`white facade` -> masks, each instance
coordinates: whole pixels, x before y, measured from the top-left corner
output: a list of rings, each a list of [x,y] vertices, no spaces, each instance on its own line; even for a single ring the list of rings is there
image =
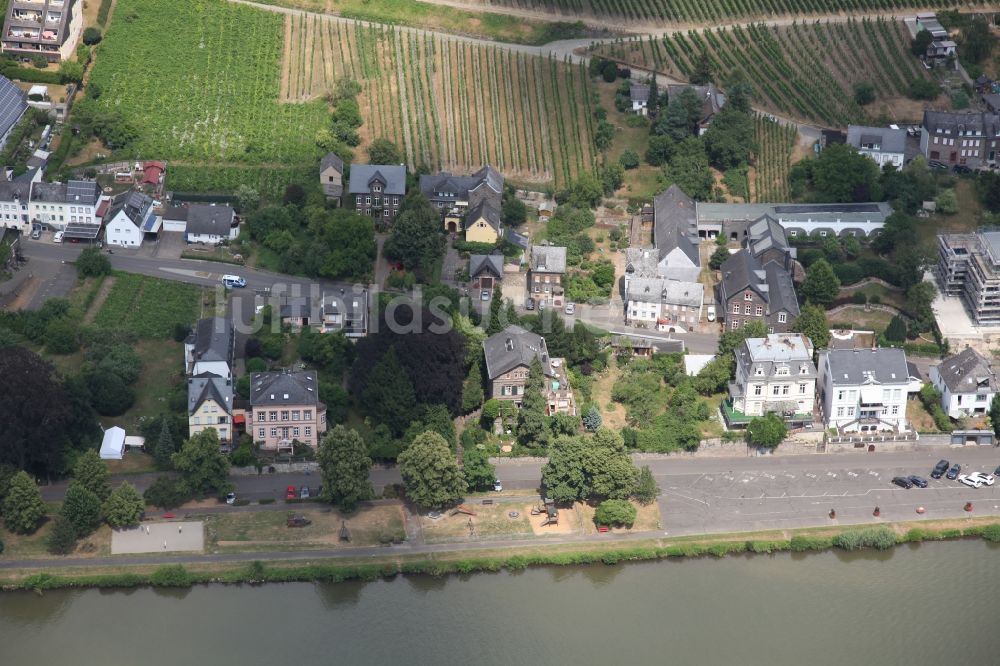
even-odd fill
[[[748,338],[735,352],[737,366],[734,381],[730,388],[733,408],[750,417],[763,416],[771,412],[790,418],[796,415],[809,415],[810,422],[814,404],[817,370],[812,360],[813,348],[811,341],[800,333],[769,334],[766,338]]]
[[[108,219],[106,224],[105,239],[107,244],[124,247],[137,247],[141,246],[143,239],[143,231],[120,209],[112,218]]]
[[[981,391],[972,393],[958,392],[954,393],[942,382],[936,366],[930,369],[930,380],[942,394],[941,405],[950,418],[957,419],[970,415],[983,414],[988,412],[992,401],[996,393],[987,386]]]
[[[218,244],[226,240],[234,240],[238,237],[239,229],[238,227],[232,227],[228,235],[227,236],[211,234],[186,234],[186,240],[191,243]]]
[[[30,201],[28,207],[28,213],[31,219],[42,223],[56,229],[65,229],[66,224],[99,224],[100,220],[96,216],[96,210],[100,203],[99,201],[92,205],[82,205],[70,202]]]
[[[629,321],[634,324],[644,324],[651,329],[659,325],[687,329],[694,327],[700,321],[704,295],[704,285],[694,282],[684,282],[662,278],[635,277],[630,280],[626,293],[626,314]]]
[[[904,353],[901,349],[881,348],[856,350],[832,350],[822,354],[819,367],[822,405],[827,427],[836,428],[846,432],[906,431],[906,403],[911,384]]]
[[[972,348],[967,349],[943,360],[929,370],[930,381],[941,394],[941,405],[950,418],[957,419],[965,416],[986,414],[997,391],[997,379],[989,361]]]

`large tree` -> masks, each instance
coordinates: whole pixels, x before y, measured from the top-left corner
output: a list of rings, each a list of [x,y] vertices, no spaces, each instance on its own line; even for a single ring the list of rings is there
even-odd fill
[[[463,498],[467,488],[466,480],[444,438],[434,432],[425,432],[417,437],[410,446],[398,455],[398,462],[408,498],[424,508],[439,508]]]
[[[20,471],[11,480],[2,504],[2,511],[5,524],[10,531],[22,534],[30,534],[36,530],[45,516],[46,512],[44,503],[37,485],[26,472]]]
[[[827,348],[831,336],[825,310],[818,305],[808,304],[802,307],[799,317],[792,324],[792,330],[803,334],[811,340],[815,349]]]
[[[749,163],[751,154],[757,150],[753,117],[727,105],[720,113],[715,116],[704,136],[705,149],[711,164],[718,169],[725,170]]]
[[[677,185],[689,196],[700,201],[708,200],[711,196],[714,183],[713,177],[709,167],[709,163],[702,138],[693,136],[676,144],[674,153],[664,171],[668,182]]]
[[[773,449],[783,441],[787,434],[787,427],[784,421],[774,413],[768,413],[766,416],[753,418],[747,426],[747,433],[748,439],[751,444],[762,448]]]
[[[352,395],[363,396],[369,385],[373,370],[390,348],[394,348],[402,372],[391,379],[397,380],[403,376],[407,377],[413,387],[420,387],[415,400],[423,404],[444,404],[454,416],[461,411],[462,387],[467,375],[468,351],[465,337],[453,327],[442,325],[455,317],[439,311],[431,300],[432,307],[416,310],[409,305],[403,305],[390,312],[389,308],[378,325],[378,330],[357,342],[355,360],[351,369],[350,386]],[[378,406],[362,403],[362,409],[380,411]],[[405,423],[398,432],[405,430]]]
[[[338,209],[333,211],[319,211],[310,218],[310,230],[324,250],[323,261],[317,268],[320,276],[333,279],[363,280],[371,275],[377,252],[374,223],[371,218],[347,209]]]
[[[879,167],[875,162],[865,155],[859,154],[854,147],[846,144],[833,144],[824,149],[812,164],[811,183],[814,196],[820,202],[863,202],[880,200],[882,196]]]
[[[94,493],[78,481],[73,481],[68,488],[59,514],[73,526],[77,537],[83,537],[91,533],[100,525],[101,513],[101,499]]]
[[[462,470],[470,490],[484,491],[492,489],[496,476],[496,470],[494,465],[490,463],[486,452],[475,447],[468,447],[464,449]]]
[[[20,469],[26,469],[37,475],[46,475],[61,470],[64,448],[70,443],[68,427],[73,421],[73,412],[64,386],[55,375],[52,366],[36,354],[22,347],[15,346],[0,349],[0,409],[0,421],[3,425],[3,435],[0,439],[0,463],[8,463]]]
[[[427,278],[433,275],[436,264],[444,254],[445,240],[439,214],[417,187],[405,198],[399,214],[395,220],[391,234],[382,247],[386,257],[401,262],[406,270],[418,272],[421,277]]]
[[[359,502],[371,499],[374,493],[369,476],[372,464],[365,442],[357,431],[338,425],[321,439],[317,456],[323,480],[323,499],[332,503],[347,511],[353,510]]]
[[[602,427],[593,436],[577,437],[560,437],[554,440],[549,449],[549,461],[542,469],[542,481],[548,497],[560,502],[605,498],[624,499],[634,492],[638,475],[638,471],[627,454],[621,435]]]
[[[532,448],[543,448],[547,445],[549,433],[545,413],[545,399],[543,392],[546,379],[539,359],[535,356],[529,366],[529,374],[525,385],[518,417],[517,431],[518,439],[522,445]]]
[[[200,497],[222,493],[229,488],[228,476],[229,472],[229,461],[220,451],[218,435],[214,428],[208,428],[192,436],[172,458],[173,466],[180,474],[186,488],[193,496]]]
[[[171,430],[170,419],[163,418],[161,428],[153,452],[155,462],[158,469],[163,470],[171,469],[171,459],[176,450],[175,449],[174,435]]]
[[[403,160],[400,150],[392,141],[381,137],[375,139],[369,146],[367,150],[370,164],[383,165],[392,165],[401,164]]]
[[[824,259],[820,259],[811,264],[807,270],[805,279],[800,288],[801,293],[806,302],[821,306],[825,306],[833,302],[839,292],[840,286],[840,281],[830,264]]]
[[[141,520],[145,506],[144,500],[135,487],[130,482],[126,481],[113,491],[104,505],[103,510],[107,523],[113,528],[119,529],[137,526]]]
[[[88,450],[79,456],[73,470],[73,477],[75,481],[98,497],[102,502],[111,494],[110,474],[105,463],[100,458],[96,450]]]
[[[417,403],[414,387],[399,361],[395,347],[390,347],[373,368],[366,379],[365,387],[361,394],[363,409],[375,422],[385,424],[397,435],[405,431],[414,417]]]

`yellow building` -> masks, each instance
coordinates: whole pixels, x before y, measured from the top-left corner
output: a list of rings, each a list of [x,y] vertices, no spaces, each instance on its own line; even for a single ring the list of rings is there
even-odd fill
[[[224,378],[206,373],[202,375],[189,378],[188,389],[189,436],[193,436],[208,428],[215,428],[221,443],[231,442],[233,435],[232,414],[233,392],[232,384]]]
[[[469,211],[466,216],[466,241],[479,243],[494,244],[500,239],[502,230],[501,226],[499,209],[488,201],[484,201]]]

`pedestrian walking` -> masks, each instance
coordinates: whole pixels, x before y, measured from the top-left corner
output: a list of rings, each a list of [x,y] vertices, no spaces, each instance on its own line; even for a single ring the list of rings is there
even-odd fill
[[[163,549],[166,549],[167,545],[167,543],[165,540],[163,543]]]
[[[178,525],[178,532],[181,533],[182,533],[182,526],[180,525]]]

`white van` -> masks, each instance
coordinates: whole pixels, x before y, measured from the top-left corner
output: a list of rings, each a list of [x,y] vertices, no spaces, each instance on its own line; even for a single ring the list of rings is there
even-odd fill
[[[227,288],[243,288],[247,285],[245,279],[239,276],[226,274],[222,276],[222,284]]]
[[[707,321],[711,322],[715,321],[716,317],[716,309],[714,304],[707,306]]]

